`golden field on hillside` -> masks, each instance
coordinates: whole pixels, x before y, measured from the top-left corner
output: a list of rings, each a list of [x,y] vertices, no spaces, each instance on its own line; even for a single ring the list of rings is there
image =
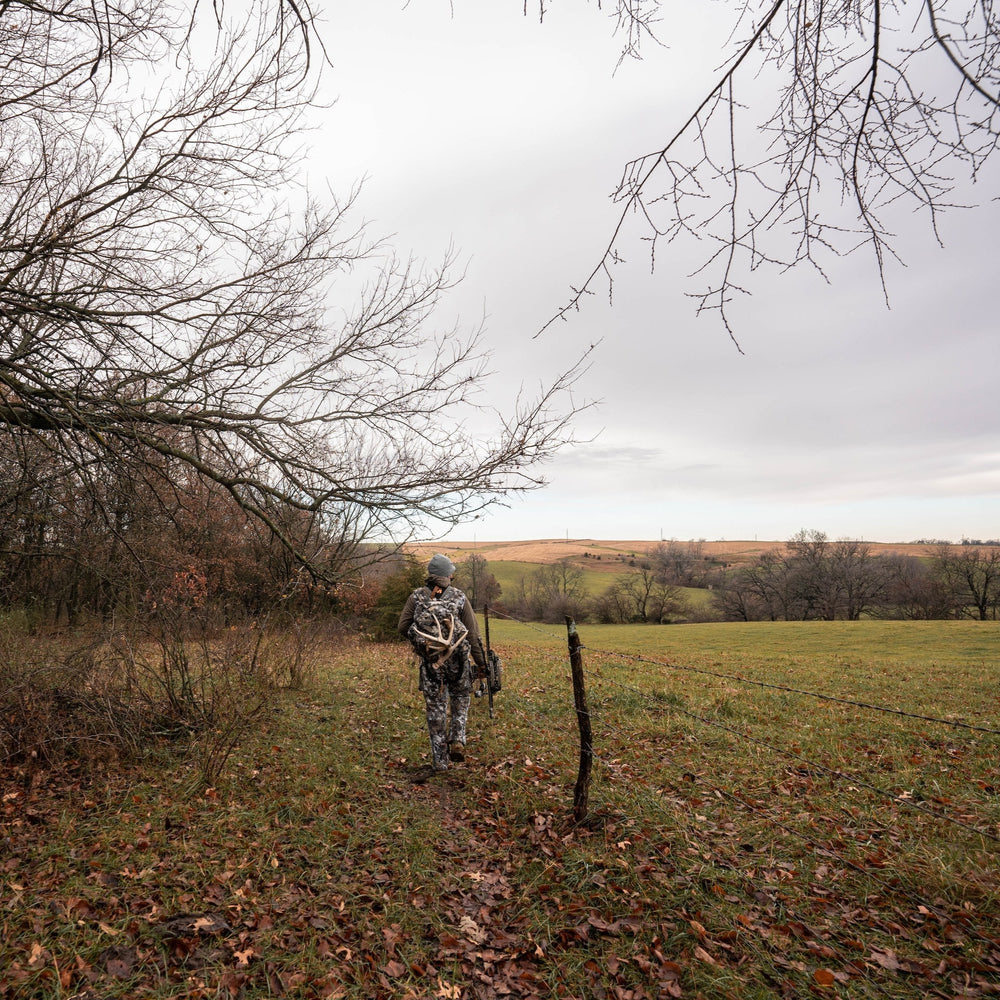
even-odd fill
[[[443,551],[458,564],[475,552],[489,561],[510,561],[549,564],[565,559],[582,559],[586,554],[592,561],[597,555],[602,557],[599,564],[596,560],[589,563],[591,569],[615,570],[620,557],[629,558],[647,553],[660,544],[660,540],[603,540],[588,538],[567,538],[508,541],[443,541],[409,544],[406,548],[421,557]],[[731,564],[751,561],[766,551],[785,546],[785,541],[765,540],[707,540],[701,542],[703,555]],[[889,553],[925,557],[931,554],[937,546],[925,544],[866,542],[873,554]]]

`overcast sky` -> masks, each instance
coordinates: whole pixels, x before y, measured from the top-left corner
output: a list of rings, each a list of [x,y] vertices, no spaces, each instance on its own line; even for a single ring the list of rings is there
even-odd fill
[[[815,272],[756,277],[736,316],[742,355],[714,318],[696,317],[687,277],[696,246],[659,253],[653,274],[638,228],[622,244],[630,263],[617,269],[612,306],[602,294],[540,337],[533,337],[599,260],[618,215],[608,196],[628,159],[661,146],[703,97],[719,63],[724,28],[697,13],[662,25],[667,46],[614,72],[619,46],[606,12],[580,0],[551,8],[542,25],[520,5],[429,0],[369,0],[327,6],[324,35],[333,65],[323,84],[336,104],[323,114],[314,163],[340,192],[365,175],[360,209],[376,231],[392,233],[398,250],[435,262],[454,244],[467,275],[447,306],[474,326],[484,314],[497,375],[490,392],[498,405],[547,378],[591,343],[600,341],[579,397],[601,401],[578,422],[579,443],[544,468],[549,485],[450,533],[453,540],[561,537],[628,538],[785,539],[804,527],[840,537],[887,541],[1000,537],[1000,341],[993,294],[997,283],[998,205],[944,217],[942,250],[920,220],[899,220],[905,268],[889,267],[887,310],[870,255],[857,254],[828,264],[829,285]],[[967,194],[987,202],[994,188]]]

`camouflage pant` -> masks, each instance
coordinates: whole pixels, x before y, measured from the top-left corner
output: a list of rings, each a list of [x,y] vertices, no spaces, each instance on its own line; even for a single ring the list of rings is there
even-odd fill
[[[427,721],[434,767],[440,771],[448,767],[448,743],[466,743],[466,726],[471,697],[472,679],[467,660],[452,659],[446,662],[442,668],[429,668],[426,663],[421,665],[421,689],[425,697]],[[451,709],[450,724],[448,715],[449,701]]]

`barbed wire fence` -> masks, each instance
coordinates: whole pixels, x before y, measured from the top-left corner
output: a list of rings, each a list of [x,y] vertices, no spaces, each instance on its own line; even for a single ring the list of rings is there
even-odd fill
[[[885,788],[855,771],[829,765],[728,724],[683,707],[677,701],[642,689],[608,672],[633,666],[654,666],[665,671],[705,675],[715,679],[800,696],[939,727],[986,739],[990,753],[997,749],[993,738],[1000,735],[1000,729],[830,694],[616,650],[583,644],[574,621],[567,616],[566,638],[548,629],[489,608],[487,612],[552,639],[567,642],[564,657],[538,645],[522,644],[533,653],[568,666],[579,735],[580,763],[573,798],[573,822],[586,822],[593,764],[599,765],[612,776],[618,764],[604,757],[596,743],[594,731],[616,737],[625,746],[635,742],[637,735],[616,725],[588,705],[584,653],[600,660],[593,673],[603,683],[626,693],[657,719],[674,713],[697,725],[726,734],[737,741],[789,760],[809,774],[821,774],[845,788],[847,796],[863,789],[881,801],[978,839],[979,848],[995,851],[1000,842],[1000,823],[980,816],[953,816],[942,801],[936,809],[912,796]],[[779,819],[748,795],[707,780],[702,775],[698,780],[703,792],[774,828],[805,846],[812,854],[835,861],[865,879],[887,898],[905,900],[918,914],[934,918],[944,930],[958,925],[963,933],[991,950],[1000,947],[1000,930],[996,926],[980,927],[968,910],[948,910],[897,881],[891,881],[824,842]],[[650,791],[645,799],[685,830],[685,835],[693,844],[702,841],[705,832],[694,826],[672,801]],[[868,962],[847,956],[844,943],[815,932],[817,948],[825,948],[847,968],[867,978],[870,973]],[[692,777],[685,764],[668,754],[660,758],[682,771],[682,780]],[[517,702],[521,711],[532,711],[531,698],[522,695]],[[754,891],[752,880],[736,865],[733,873],[748,881],[748,890]],[[881,825],[878,835],[889,838],[891,830]],[[540,719],[550,723],[549,715],[536,710]],[[877,980],[868,978],[875,989],[880,990]]]

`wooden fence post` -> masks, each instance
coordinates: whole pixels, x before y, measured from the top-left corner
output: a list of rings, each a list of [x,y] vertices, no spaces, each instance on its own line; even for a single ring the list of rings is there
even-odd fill
[[[580,642],[575,623],[570,616],[566,616],[569,651],[574,693],[574,700],[580,734],[580,752],[578,776],[574,793],[574,818],[577,823],[582,822],[587,815],[590,779],[593,757],[592,732],[591,721],[587,703]]]

